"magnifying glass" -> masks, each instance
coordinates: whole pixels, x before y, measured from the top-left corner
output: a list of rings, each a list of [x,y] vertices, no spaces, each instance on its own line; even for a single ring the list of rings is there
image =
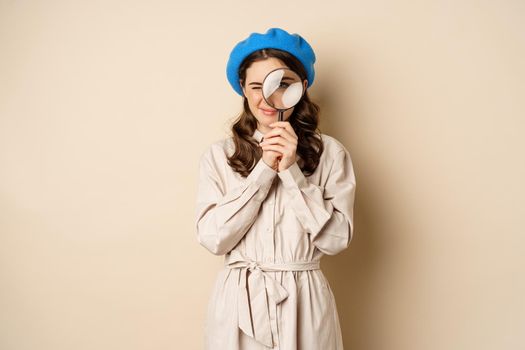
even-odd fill
[[[276,109],[279,113],[279,121],[283,121],[283,112],[295,106],[302,98],[304,91],[304,86],[302,81],[298,74],[289,68],[279,68],[269,72],[263,81],[262,87],[263,97],[268,105]]]

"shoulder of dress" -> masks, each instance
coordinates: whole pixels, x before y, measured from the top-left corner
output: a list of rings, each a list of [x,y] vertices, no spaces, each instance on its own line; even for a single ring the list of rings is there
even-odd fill
[[[205,149],[201,154],[201,159],[207,157],[213,159],[224,158],[228,157],[230,152],[233,148],[233,140],[231,137],[227,137],[214,141],[208,145]]]
[[[327,155],[331,157],[336,155],[337,154],[342,151],[347,151],[346,147],[339,140],[332,136],[322,133],[321,134],[321,139],[322,139],[325,150],[326,153],[327,151]]]

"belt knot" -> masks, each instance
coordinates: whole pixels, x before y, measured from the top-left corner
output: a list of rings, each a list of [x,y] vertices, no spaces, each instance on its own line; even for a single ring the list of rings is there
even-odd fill
[[[271,271],[303,271],[319,269],[319,261],[301,261],[289,263],[272,263],[258,262],[248,258],[236,250],[232,250],[226,257],[225,264],[227,268],[234,269],[240,269],[240,281],[238,287],[238,315],[239,327],[244,333],[270,348],[274,347],[274,336],[271,329],[268,301],[272,301],[276,306],[288,297],[288,293],[285,288],[268,273]],[[250,271],[249,276],[246,271]]]
[[[252,260],[250,261],[249,262],[247,268],[250,270],[261,270],[261,268],[258,262]]]

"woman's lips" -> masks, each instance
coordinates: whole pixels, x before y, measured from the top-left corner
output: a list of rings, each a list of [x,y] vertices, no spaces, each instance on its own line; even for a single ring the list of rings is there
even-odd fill
[[[260,108],[260,109],[264,115],[272,116],[273,115],[276,113],[276,110],[272,109],[266,109]]]

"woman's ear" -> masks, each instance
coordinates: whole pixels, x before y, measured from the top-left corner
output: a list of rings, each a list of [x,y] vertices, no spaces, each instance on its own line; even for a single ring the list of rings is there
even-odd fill
[[[302,90],[306,91],[308,86],[308,81],[305,79],[303,83],[304,89]]]

